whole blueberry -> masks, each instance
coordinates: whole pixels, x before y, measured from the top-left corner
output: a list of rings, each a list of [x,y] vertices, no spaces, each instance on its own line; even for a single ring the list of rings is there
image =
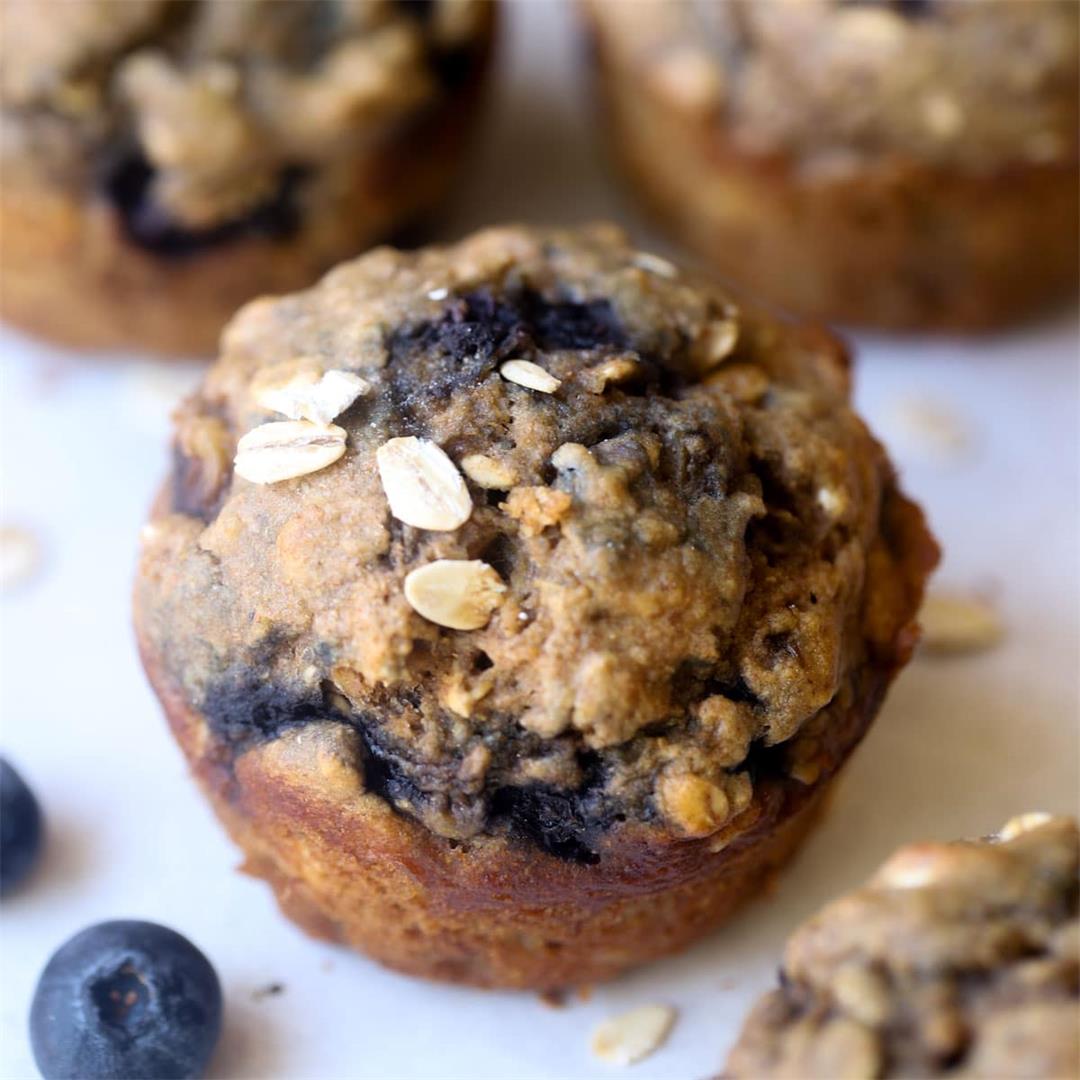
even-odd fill
[[[209,961],[191,942],[171,929],[144,921],[113,921],[95,925],[74,936],[51,957],[39,980],[30,1011],[30,1040],[37,1065],[46,1080],[151,1078],[166,1080],[201,1077],[220,1034],[222,1004],[219,980]]]
[[[42,816],[37,800],[22,778],[6,759],[0,758],[0,894],[6,894],[26,878],[38,859],[42,844]]]

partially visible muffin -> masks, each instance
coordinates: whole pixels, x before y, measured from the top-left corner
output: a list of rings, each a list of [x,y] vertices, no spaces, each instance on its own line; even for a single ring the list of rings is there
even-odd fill
[[[863,888],[833,903],[794,933],[787,946],[778,989],[765,997],[752,1012],[725,1067],[729,1078],[786,1078],[967,1077],[1060,1080],[1080,1074],[1080,916],[1078,912],[1078,832],[1076,821],[1031,812],[1009,821],[998,833],[979,841],[916,844],[898,850]]]
[[[922,585],[937,556],[918,509],[901,494],[886,456],[850,407],[846,353],[826,332],[779,322],[631,247],[616,229],[496,229],[412,254],[382,248],[336,269],[309,291],[247,306],[224,333],[221,358],[177,417],[175,466],[146,531],[136,587],[136,624],[145,667],[189,760],[254,871],[270,880],[291,917],[407,972],[479,984],[549,988],[597,980],[689,944],[757,892],[807,832],[831,782],[872,721],[889,681],[911,652]]]
[[[431,3],[373,0],[5,0],[0,45],[0,233],[0,313],[12,324],[75,346],[144,349],[167,353],[210,353],[227,318],[252,296],[302,287],[338,260],[411,225],[435,206],[454,174],[473,118],[492,37],[494,5],[480,0],[435,0]]]
[[[786,3],[582,0],[595,46],[606,130],[629,177],[671,230],[720,271],[764,298],[805,315],[892,328],[984,328],[1015,320],[1062,299],[1075,299],[1078,288],[1078,80],[1080,76],[1080,7],[1072,0],[997,0],[993,2],[793,0]]]

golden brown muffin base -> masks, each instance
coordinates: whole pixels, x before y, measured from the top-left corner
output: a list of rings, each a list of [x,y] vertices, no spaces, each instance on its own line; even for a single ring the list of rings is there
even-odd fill
[[[213,352],[224,324],[240,305],[258,295],[284,293],[310,284],[334,263],[388,237],[432,211],[453,179],[479,103],[487,60],[484,56],[471,79],[461,89],[398,130],[357,166],[352,190],[340,193],[332,210],[314,206],[294,240],[245,238],[184,256],[164,257],[145,252],[126,238],[116,212],[101,198],[49,185],[45,177],[39,186],[0,184],[0,317],[20,329],[69,347],[92,349],[143,349],[166,355],[205,355]]]
[[[785,775],[757,781],[751,806],[718,834],[702,840],[658,841],[656,831],[628,824],[609,834],[599,865],[584,866],[560,860],[532,846],[494,835],[465,843],[443,840],[364,789],[356,764],[359,738],[344,725],[312,724],[248,751],[231,763],[228,749],[214,737],[138,632],[143,664],[195,775],[246,861],[243,869],[270,882],[283,912],[312,935],[348,944],[391,968],[424,977],[485,987],[553,989],[611,979],[631,967],[681,950],[731,916],[744,902],[761,893],[815,824],[836,774],[869,727],[891,678],[910,652],[913,634],[903,631],[894,663],[868,668],[860,698],[821,741],[819,780],[807,786]],[[921,518],[911,505],[912,527],[921,530]]]
[[[1080,279],[1080,193],[1076,160],[1044,164],[1020,163],[989,174],[966,173],[895,156],[833,176],[801,177],[796,164],[781,157],[754,157],[737,148],[714,117],[665,105],[641,78],[613,63],[594,29],[597,83],[613,154],[648,207],[675,236],[748,292],[801,315],[891,329],[980,331],[1005,325],[1077,296]]]

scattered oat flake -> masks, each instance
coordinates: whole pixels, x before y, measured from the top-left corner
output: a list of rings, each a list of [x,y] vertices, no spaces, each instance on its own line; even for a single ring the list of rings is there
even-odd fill
[[[446,286],[429,290],[426,295],[430,299],[434,301],[439,301],[447,298],[449,294],[449,290]]]
[[[344,455],[347,435],[345,430],[335,425],[318,424],[303,420],[295,421],[268,422],[249,431],[239,440],[234,464],[237,474],[253,483],[270,484],[316,472],[334,463]]]
[[[925,457],[955,457],[963,454],[971,445],[971,436],[967,426],[959,416],[942,405],[930,401],[918,399],[908,399],[897,403],[893,411],[892,424],[905,447]]]
[[[635,254],[633,261],[636,266],[658,276],[670,279],[674,279],[678,274],[678,268],[667,259],[649,252],[640,251]]]
[[[0,527],[0,589],[8,591],[24,584],[34,576],[41,564],[41,546],[34,534],[25,529],[15,526]]]
[[[473,508],[472,500],[463,478],[454,463],[437,444],[429,440],[410,436],[393,438],[377,448],[376,459],[382,485],[394,517],[417,528],[436,531],[453,531],[465,523],[471,515]]]
[[[634,357],[622,356],[612,358],[579,373],[578,378],[587,391],[594,394],[602,394],[609,383],[618,384],[636,376],[642,370]]]
[[[1030,811],[1009,819],[997,832],[996,836],[1000,841],[1007,842],[1023,834],[1034,830],[1053,820],[1053,815],[1042,811]]]
[[[552,393],[560,387],[561,381],[538,365],[530,361],[515,359],[503,363],[500,368],[500,374],[507,380],[527,388],[544,393]]]
[[[694,355],[699,367],[702,371],[708,371],[716,367],[732,353],[738,341],[739,333],[739,322],[731,316],[710,321],[703,329],[694,346]]]
[[[1004,636],[1004,626],[995,608],[985,598],[957,593],[933,592],[926,597],[918,617],[922,628],[921,650],[932,655],[958,655],[982,651],[997,645]]]
[[[594,1056],[607,1064],[626,1066],[639,1061],[652,1054],[664,1043],[676,1018],[676,1012],[672,1007],[664,1005],[646,1005],[607,1019],[594,1030],[591,1042],[591,1049]]]

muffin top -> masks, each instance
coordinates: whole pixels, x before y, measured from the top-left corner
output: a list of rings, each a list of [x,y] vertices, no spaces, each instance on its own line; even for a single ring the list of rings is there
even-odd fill
[[[899,494],[883,453],[851,409],[845,355],[830,335],[761,317],[653,255],[634,251],[612,226],[572,231],[493,228],[455,245],[405,253],[382,247],[336,269],[308,292],[248,304],[225,331],[220,359],[177,417],[175,468],[146,534],[137,597],[144,647],[233,753],[311,719],[330,717],[358,726],[368,750],[368,782],[441,835],[463,838],[490,829],[505,805],[523,799],[558,826],[544,843],[563,854],[587,856],[590,835],[617,820],[656,821],[680,835],[711,835],[747,806],[764,760],[813,781],[832,709],[850,708],[869,664],[891,667],[912,641],[908,623],[934,550]]]
[[[51,182],[102,191],[128,214],[128,229],[149,248],[177,246],[179,229],[205,237],[233,222],[257,216],[265,231],[287,226],[294,186],[307,175],[377,145],[388,132],[468,74],[470,50],[484,33],[486,17],[481,0],[438,0],[431,4],[367,0],[83,0],[12,0],[5,2],[0,75],[5,170],[47,171]]]
[[[726,1067],[728,1077],[868,1077],[891,1076],[1063,1077],[1075,1075],[1080,1053],[1080,917],[1078,913],[1078,829],[1075,821],[1032,812],[1011,820],[996,834],[981,841],[913,844],[896,852],[863,888],[831,904],[797,931],[787,945],[779,990],[768,995],[753,1011]]]
[[[1080,76],[1080,8],[1071,0],[1001,0],[967,3],[950,0],[791,0],[782,4],[735,0],[728,3],[701,3],[690,0],[648,0],[628,5],[612,0],[586,0],[616,61],[632,65],[647,84],[676,107],[720,123],[746,153],[789,155],[811,174],[844,170],[882,157],[897,156],[976,169],[991,169],[1014,163],[1076,162],[1078,148],[1077,80]]]

